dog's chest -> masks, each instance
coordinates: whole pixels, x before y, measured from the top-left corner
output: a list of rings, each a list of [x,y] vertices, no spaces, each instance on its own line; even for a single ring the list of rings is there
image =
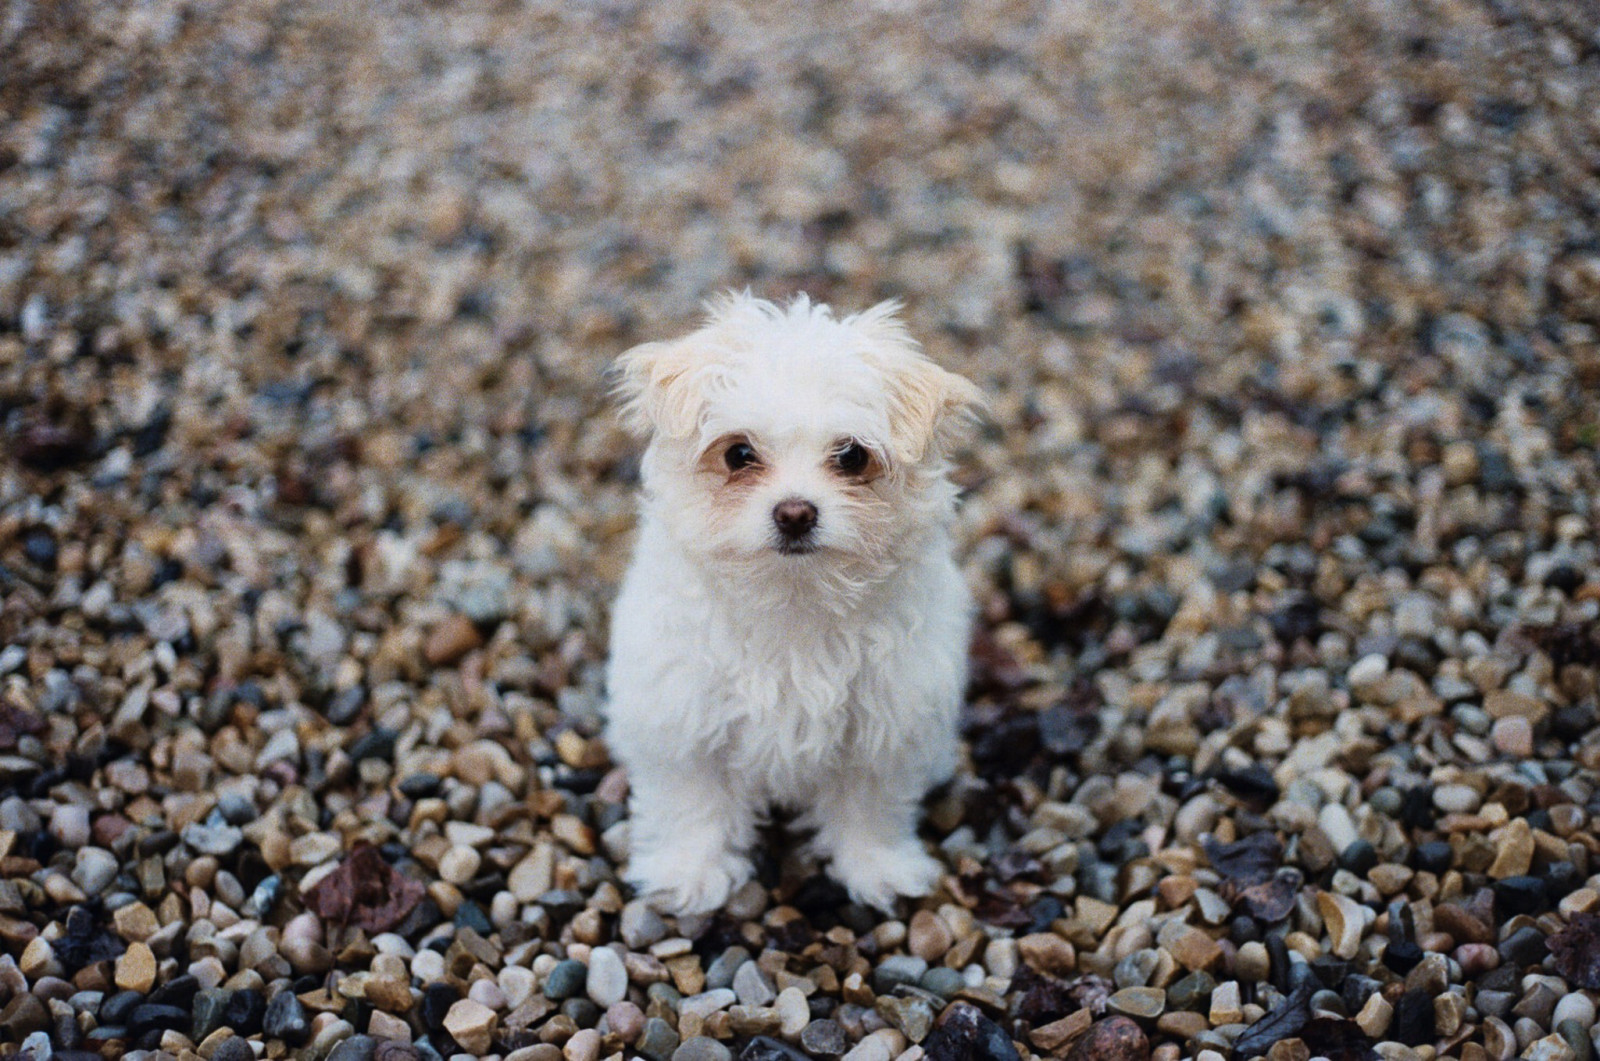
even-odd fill
[[[731,649],[720,662],[715,700],[725,721],[721,736],[729,767],[746,776],[764,777],[771,788],[785,790],[838,764],[860,729],[874,686],[874,657],[880,641],[869,633],[796,629],[783,634],[778,631],[745,632],[745,636],[725,642]]]

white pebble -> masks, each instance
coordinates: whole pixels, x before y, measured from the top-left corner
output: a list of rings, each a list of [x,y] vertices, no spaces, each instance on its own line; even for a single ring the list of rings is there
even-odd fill
[[[607,947],[595,947],[589,957],[587,983],[587,992],[591,1000],[603,1009],[611,1006],[622,1000],[626,995],[628,980],[626,970],[621,959],[614,950]]]

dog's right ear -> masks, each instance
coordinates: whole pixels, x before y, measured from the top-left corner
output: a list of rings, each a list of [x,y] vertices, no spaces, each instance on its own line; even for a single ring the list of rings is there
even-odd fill
[[[640,438],[658,434],[671,437],[687,435],[696,429],[704,406],[699,378],[709,362],[704,346],[693,335],[679,340],[644,343],[625,352],[614,363],[611,370],[613,392],[619,403],[623,425]]]

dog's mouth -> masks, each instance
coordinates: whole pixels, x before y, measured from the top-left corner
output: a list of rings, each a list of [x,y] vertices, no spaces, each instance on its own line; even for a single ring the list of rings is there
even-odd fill
[[[786,556],[795,556],[808,555],[819,551],[820,546],[812,540],[791,540],[785,539],[779,541],[775,547],[777,552]]]

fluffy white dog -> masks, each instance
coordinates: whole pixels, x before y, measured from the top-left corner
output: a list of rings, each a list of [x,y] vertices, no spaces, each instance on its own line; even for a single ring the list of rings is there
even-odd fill
[[[802,296],[782,307],[743,294],[715,300],[703,327],[680,340],[636,346],[617,362],[617,381],[627,424],[650,441],[642,462],[642,520],[635,554],[616,603],[610,645],[608,739],[632,784],[630,882],[676,913],[714,910],[753,873],[748,855],[769,807],[798,811],[800,827],[815,830],[812,847],[855,900],[888,910],[898,895],[926,894],[941,872],[915,834],[921,797],[953,772],[971,614],[969,593],[953,560],[949,530],[957,492],[947,476],[947,453],[981,408],[978,389],[924,357],[888,303],[843,319]]]

